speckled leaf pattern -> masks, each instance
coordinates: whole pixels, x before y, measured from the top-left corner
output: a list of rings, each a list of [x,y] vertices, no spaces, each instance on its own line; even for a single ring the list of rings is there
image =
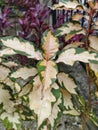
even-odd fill
[[[40,52],[35,50],[34,46],[32,45],[34,44],[29,43],[29,42],[22,39],[20,39],[16,37],[13,38],[9,37],[5,37],[7,38],[2,38],[1,40],[4,46],[5,46],[12,49],[19,54],[19,53],[25,55],[29,58],[33,58],[38,60],[42,59],[42,56]]]
[[[43,95],[42,88],[43,86],[40,80],[39,76],[38,76],[36,77],[35,77],[33,85],[34,86],[32,91],[29,96],[30,102],[30,108],[37,114],[38,118],[38,126],[40,126],[44,120],[48,118],[51,114],[52,107],[51,106],[51,102],[54,102],[56,100],[54,96],[52,94],[49,88],[48,90],[44,91],[44,93]]]
[[[57,73],[57,67],[54,61],[50,60],[48,61],[44,60],[40,62],[39,61],[38,67],[38,71],[39,71],[42,83],[45,90],[51,87],[51,85],[55,82]]]
[[[49,31],[44,34],[44,35],[42,48],[44,52],[43,57],[47,60],[48,60],[55,56],[55,55],[58,50],[59,45],[56,37],[54,36],[53,35],[51,31]]]
[[[85,63],[89,63],[91,59],[92,61],[95,60],[93,61],[98,61],[98,57],[95,57],[98,55],[95,53],[90,53],[90,52],[85,50],[81,48],[70,48],[66,50],[63,50],[63,51],[59,56],[56,62],[58,62],[56,63],[62,62],[69,65],[73,65],[75,61],[80,61]]]
[[[26,79],[32,76],[34,76],[38,73],[37,72],[36,68],[31,67],[33,68],[22,67],[24,68],[19,68],[18,70],[13,73],[12,73],[10,77],[17,78],[21,78],[25,80]]]
[[[74,81],[71,77],[68,76],[68,74],[66,74],[62,72],[63,73],[58,73],[57,77],[58,81],[62,87],[63,84],[64,86],[69,92],[69,93],[76,94],[75,88],[77,87]]]

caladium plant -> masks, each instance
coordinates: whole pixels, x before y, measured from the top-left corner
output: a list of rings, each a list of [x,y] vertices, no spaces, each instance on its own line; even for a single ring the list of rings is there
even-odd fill
[[[56,120],[61,114],[65,114],[80,115],[81,111],[75,108],[73,104],[71,99],[71,95],[77,95],[76,87],[78,87],[70,76],[64,72],[59,72],[59,67],[58,63],[62,62],[68,65],[72,65],[77,61],[79,61],[90,64],[91,63],[95,64],[95,61],[98,65],[98,53],[96,52],[86,50],[77,46],[64,48],[63,50],[59,52],[59,42],[57,36],[53,34],[54,33],[50,30],[51,31],[46,31],[43,35],[42,41],[41,42],[42,46],[40,50],[35,48],[34,44],[22,39],[23,38],[13,37],[5,37],[1,38],[1,43],[3,47],[0,53],[1,62],[0,69],[2,73],[0,76],[1,92],[0,90],[1,94],[0,102],[2,105],[2,110],[4,110],[5,111],[1,113],[1,119],[11,125],[9,125],[9,126],[15,129],[20,129],[20,120],[27,119],[25,118],[32,119],[32,120],[37,118],[38,124],[38,130],[47,129],[53,129],[56,124]],[[15,54],[25,55],[28,59],[32,59],[37,61],[35,66],[28,66],[30,67],[18,65],[18,63],[12,62],[6,62],[5,63],[4,58],[10,55],[17,55]],[[16,67],[13,72],[12,66],[16,66]],[[31,114],[27,116],[27,113]],[[96,122],[98,121],[94,120],[95,124]],[[10,88],[10,92],[9,90],[8,88]]]

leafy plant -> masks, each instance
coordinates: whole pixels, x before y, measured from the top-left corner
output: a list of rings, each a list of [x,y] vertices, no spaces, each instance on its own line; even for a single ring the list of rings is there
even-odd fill
[[[40,40],[40,46],[38,49],[35,45],[35,43],[23,39],[19,37],[14,37],[10,36],[6,37],[1,37],[0,64],[0,104],[1,108],[0,115],[1,119],[5,126],[9,129],[13,128],[16,130],[21,130],[21,120],[37,120],[37,130],[55,130],[59,119],[63,114],[80,115],[83,113],[83,119],[85,118],[83,125],[83,129],[84,129],[87,117],[98,127],[98,119],[94,113],[91,104],[91,81],[90,83],[91,76],[90,74],[91,70],[94,71],[96,78],[98,78],[98,53],[97,44],[98,38],[94,35],[96,30],[95,26],[97,26],[95,21],[93,21],[93,17],[97,15],[96,14],[98,9],[97,7],[98,3],[96,1],[95,3],[91,1],[87,2],[88,6],[82,4],[75,0],[73,1],[61,1],[57,4],[49,8],[55,10],[69,10],[75,11],[72,15],[72,21],[65,23],[57,29],[53,31],[49,29],[44,32]],[[59,68],[59,64],[62,63],[73,66],[76,61],[82,62],[86,65],[86,69],[88,80],[88,103],[86,103],[81,95],[79,95],[77,89],[78,85],[74,81],[72,77],[63,71],[61,72]],[[19,60],[16,60],[17,54],[25,57],[29,64],[20,64]],[[82,27],[80,19],[86,17],[88,22],[87,25]],[[77,97],[77,101],[80,103],[80,107],[74,105],[72,98],[73,95]],[[64,43],[61,49],[61,43],[59,39],[62,35],[66,39],[67,45]],[[86,11],[85,16],[80,12]],[[48,15],[45,13],[45,17]],[[82,37],[80,41],[80,36]],[[95,82],[97,83],[97,79]],[[80,10],[76,11],[75,10]]]

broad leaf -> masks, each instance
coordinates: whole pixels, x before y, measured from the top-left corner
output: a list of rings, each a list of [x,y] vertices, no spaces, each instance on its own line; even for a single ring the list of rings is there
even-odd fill
[[[37,66],[41,79],[43,86],[45,90],[49,88],[50,88],[51,85],[55,82],[57,73],[57,67],[55,63],[56,62],[54,62],[50,60],[48,61],[44,60],[40,62],[39,62]]]
[[[9,75],[10,71],[9,69],[1,65],[0,66],[0,81],[4,81],[7,77]]]
[[[29,42],[22,39],[20,39],[16,37],[13,38],[9,37],[5,37],[7,38],[2,38],[1,40],[4,46],[5,46],[14,50],[16,53],[24,55],[28,57],[29,58],[33,58],[38,60],[42,59],[41,53],[38,51],[36,51],[33,45],[34,44],[32,44]]]
[[[75,94],[76,94],[75,88],[77,87],[73,79],[72,78],[68,76],[68,74],[63,73],[59,73],[57,76],[58,81],[62,87],[63,84],[64,86],[70,93]]]
[[[30,102],[30,107],[33,111],[34,109],[35,114],[37,114],[38,118],[38,126],[40,126],[45,119],[49,118],[49,117],[51,114],[52,107],[51,106],[51,102],[54,102],[55,100],[55,98],[52,94],[50,90],[51,89],[49,89],[43,92],[45,93],[43,95],[42,88],[43,87],[41,82],[39,76],[36,77],[34,79],[33,87],[34,85],[33,90],[32,92],[31,92],[29,96]]]
[[[64,24],[55,31],[55,35],[57,36],[61,36],[65,34],[84,34],[85,36],[85,32],[80,25],[81,24],[76,23],[72,23],[71,22]]]
[[[58,50],[59,45],[58,44],[57,38],[54,36],[53,35],[51,31],[47,31],[49,32],[44,33],[43,42],[42,40],[43,43],[42,48],[44,52],[43,57],[47,60],[48,60],[53,57],[54,57],[56,53]]]
[[[98,37],[94,36],[89,36],[90,43],[90,47],[98,51]]]
[[[62,62],[69,65],[73,65],[75,61],[80,61],[85,63],[89,63],[91,61],[89,60],[96,61],[98,62],[98,58],[96,56],[98,55],[95,53],[90,53],[90,52],[85,50],[81,48],[70,48],[66,50],[63,50],[63,51],[59,56],[56,62],[58,62],[56,63]]]
[[[38,73],[37,72],[36,68],[32,68],[34,67],[30,68],[24,67],[19,69],[15,72],[13,73],[12,73],[10,77],[15,78],[21,78],[25,80],[30,77],[33,76],[34,76]]]

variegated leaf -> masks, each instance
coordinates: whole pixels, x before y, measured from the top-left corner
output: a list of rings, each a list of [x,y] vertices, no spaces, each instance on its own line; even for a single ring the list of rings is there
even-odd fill
[[[11,97],[8,90],[3,89],[4,86],[1,84],[0,85],[0,103],[3,103],[3,109],[9,113],[13,113],[15,109],[14,108],[14,104],[11,100],[10,101]]]
[[[5,112],[1,114],[1,119],[4,120],[6,119],[7,120],[6,123],[10,126],[11,125],[14,130],[22,129],[21,128],[21,124],[19,114],[17,112],[11,113],[9,113]],[[5,123],[5,125],[6,125],[6,124]],[[8,127],[8,126],[7,125],[7,127]]]
[[[50,60],[48,61],[44,60],[40,62],[39,62],[37,66],[39,72],[42,82],[43,86],[45,90],[49,88],[50,88],[51,85],[55,82],[57,73],[57,67],[55,63],[56,62],[54,62]]]
[[[37,72],[36,68],[31,67],[33,68],[22,67],[24,68],[19,68],[16,72],[12,73],[10,77],[17,78],[21,78],[25,80],[28,78],[32,76],[34,76],[38,73]]]
[[[55,31],[55,35],[57,36],[61,36],[65,34],[84,34],[85,36],[85,31],[83,29],[80,25],[81,24],[75,23],[75,24],[70,22],[65,24],[64,24]]]
[[[59,9],[58,10],[66,9],[64,10],[70,9],[74,9],[80,4],[76,1],[78,0],[70,1],[66,1],[62,0],[64,1],[60,0],[58,4],[54,4],[54,6],[49,8],[51,8],[51,9],[55,10]]]
[[[52,109],[50,117],[49,115],[49,120],[52,127],[54,126],[54,122],[56,118],[57,120],[58,114],[61,110],[60,111],[59,105],[62,101],[61,100],[61,96],[60,96],[53,106]]]
[[[19,55],[20,54],[27,56],[29,58],[33,58],[38,60],[42,59],[42,56],[40,52],[35,50],[34,46],[32,46],[34,45],[29,42],[22,39],[20,39],[16,37],[10,38],[12,37],[5,37],[7,38],[2,38],[1,40],[4,46],[5,46],[12,49],[17,53],[17,51]]]
[[[0,66],[0,81],[4,81],[7,77],[9,75],[10,71],[9,69],[1,65]]]
[[[80,115],[80,113],[74,109],[76,108],[73,107],[72,98],[71,100],[71,95],[68,91],[64,90],[62,90],[64,101],[64,105],[66,109],[65,109],[63,113],[66,114],[76,115]]]
[[[75,48],[80,46],[84,44],[83,42],[72,42],[72,43],[65,46],[64,49],[65,50],[66,48],[66,50],[70,48]]]
[[[12,55],[16,54],[15,51],[14,52],[11,48],[7,48],[0,51],[0,57],[2,57],[6,55]]]
[[[59,45],[58,42],[57,38],[54,36],[53,35],[51,31],[49,31],[45,33],[42,41],[43,43],[42,48],[44,52],[43,57],[47,60],[48,60],[55,56],[55,55],[58,50]]]
[[[76,94],[75,88],[77,87],[74,81],[71,77],[68,76],[68,74],[62,73],[58,73],[57,77],[58,81],[62,87],[63,84],[64,86],[70,93],[75,94]]]
[[[90,43],[90,47],[98,51],[98,37],[94,36],[89,36]]]
[[[95,53],[90,53],[90,52],[85,50],[81,48],[70,48],[66,50],[63,50],[63,51],[59,56],[56,62],[58,62],[56,63],[62,62],[69,65],[73,65],[75,61],[80,61],[85,63],[89,63],[91,59],[93,61],[98,61],[98,57],[95,57],[98,55]]]
[[[2,81],[3,83],[7,85],[13,90],[14,90],[15,86],[15,84],[8,76],[6,79]]]
[[[23,96],[29,93],[32,87],[32,84],[28,84],[24,86],[19,94],[19,97]]]
[[[2,64],[10,68],[13,67],[18,66],[18,64],[12,61],[7,61],[9,62],[2,62]]]
[[[31,92],[29,96],[30,102],[30,107],[33,111],[34,109],[35,114],[37,114],[38,118],[38,126],[40,126],[45,119],[49,118],[49,117],[51,114],[52,107],[51,106],[51,102],[54,102],[56,100],[54,96],[52,94],[50,90],[51,89],[49,89],[45,91],[44,90],[44,95],[42,91],[43,86],[40,80],[39,76],[35,77],[34,80],[33,87],[34,85],[33,90],[32,92]]]

